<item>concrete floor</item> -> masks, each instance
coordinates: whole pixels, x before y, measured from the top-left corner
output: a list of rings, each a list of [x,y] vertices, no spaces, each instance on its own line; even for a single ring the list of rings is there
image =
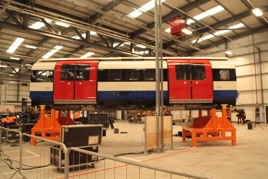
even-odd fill
[[[232,146],[230,141],[205,141],[197,142],[197,147],[191,147],[191,138],[183,142],[181,137],[175,136],[173,138],[173,148],[171,151],[170,147],[166,146],[164,152],[159,153],[155,152],[147,155],[137,154],[126,155],[125,157],[137,160],[149,164],[160,166],[170,167],[171,169],[208,175],[220,179],[266,179],[268,176],[268,125],[262,124],[254,126],[252,130],[249,130],[247,125],[232,123],[237,130],[237,146]],[[107,136],[103,138],[103,143],[100,149],[100,152],[112,155],[116,155],[122,153],[138,153],[143,151],[142,130],[143,124],[130,124],[126,122],[115,122],[115,127],[119,129],[119,132],[128,132],[123,134],[114,134],[112,129],[107,130]],[[173,135],[177,134],[177,132],[182,130],[182,125],[173,125]]]
[[[211,141],[197,142],[197,147],[191,147],[191,138],[183,142],[181,137],[175,136],[175,134],[182,130],[182,125],[173,125],[173,147],[171,150],[171,146],[165,146],[164,152],[160,152],[154,151],[144,156],[143,137],[143,130],[144,124],[131,124],[126,121],[115,121],[114,127],[119,129],[119,133],[114,133],[113,129],[106,129],[106,135],[102,140],[102,144],[99,149],[99,153],[101,153],[116,156],[121,155],[120,157],[126,158],[146,164],[162,167],[167,167],[174,170],[184,171],[184,172],[210,176],[217,179],[266,179],[268,175],[268,125],[262,124],[254,126],[252,130],[249,130],[246,124],[244,125],[233,123],[234,126],[237,130],[237,146],[232,146],[230,141]],[[4,165],[2,165],[0,159],[0,178],[8,178],[1,174]],[[95,172],[101,167],[102,163],[100,162],[95,165]],[[9,144],[4,146],[4,151],[8,151]],[[42,178],[43,174],[39,174],[38,177],[32,177],[35,178]],[[56,172],[51,165],[50,171]],[[42,153],[41,151],[40,157],[42,157]],[[51,178],[58,178],[59,176]]]

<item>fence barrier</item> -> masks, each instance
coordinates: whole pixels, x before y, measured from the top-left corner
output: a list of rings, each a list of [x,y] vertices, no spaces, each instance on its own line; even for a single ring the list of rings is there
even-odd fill
[[[66,146],[62,143],[20,132],[20,130],[0,127],[0,178],[17,178],[34,179],[38,178],[55,179],[83,178],[108,179],[118,179],[125,178],[130,179],[134,178],[147,179],[157,179],[168,178],[172,179],[176,178],[197,178],[208,179],[213,177],[183,172],[183,171],[174,170],[164,167],[155,166],[140,162],[120,156],[116,157],[104,154],[98,152],[98,146],[76,147],[66,148]],[[37,142],[35,146],[31,145],[30,138],[35,138]]]

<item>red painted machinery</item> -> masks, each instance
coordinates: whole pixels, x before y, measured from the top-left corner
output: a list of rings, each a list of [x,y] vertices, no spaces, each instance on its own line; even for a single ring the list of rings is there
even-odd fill
[[[180,17],[177,17],[170,20],[171,29],[171,32],[172,36],[176,37],[177,38],[178,38],[185,35],[182,31],[182,29],[186,28],[186,21]]]

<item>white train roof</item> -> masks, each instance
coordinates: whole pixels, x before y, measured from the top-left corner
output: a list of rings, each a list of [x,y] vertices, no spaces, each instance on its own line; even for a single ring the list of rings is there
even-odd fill
[[[155,61],[101,61],[100,60],[98,69],[155,69]],[[163,61],[163,68],[165,69],[167,68],[167,64],[166,61]],[[160,66],[159,67],[160,69]]]
[[[54,61],[71,60],[76,60],[80,61],[87,60],[91,60],[108,61],[118,61],[123,60],[121,61],[127,60],[132,61],[139,60],[137,61],[145,60],[143,61],[149,60],[153,60],[153,61],[157,58],[153,57],[92,57],[90,58],[58,58],[44,59],[40,59],[37,61],[44,62]],[[201,60],[218,61],[227,61],[230,59],[226,57],[163,57],[164,60],[177,60],[175,59],[182,60],[191,60],[189,59],[196,60]]]
[[[44,63],[40,62],[35,63],[32,67],[32,70],[54,70],[55,66],[57,62],[56,61],[54,62],[48,62]]]
[[[75,58],[71,58],[49,59],[41,59],[36,63],[33,65],[32,70],[53,70],[57,61],[66,60],[77,60],[81,61],[86,60],[99,60],[99,69],[145,69],[143,68],[151,69],[155,69],[155,58],[153,57],[144,58],[130,57],[113,57],[109,58],[89,58],[83,59]],[[167,68],[167,64],[166,60],[195,60],[199,59],[200,60],[209,60],[211,64],[214,69],[219,68],[217,69],[224,68],[235,68],[235,66],[228,58],[224,57],[164,57],[163,66],[164,70],[165,69]],[[138,60],[139,61],[134,61],[134,60]]]
[[[213,69],[222,69],[235,68],[235,64],[231,63],[233,62],[227,61],[210,61],[212,68]]]

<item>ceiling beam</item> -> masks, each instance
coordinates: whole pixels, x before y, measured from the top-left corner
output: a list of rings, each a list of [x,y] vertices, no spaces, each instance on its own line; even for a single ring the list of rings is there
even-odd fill
[[[110,12],[108,11],[112,10],[118,5],[124,1],[125,0],[119,0],[115,1],[110,1],[107,5],[103,6],[100,10],[104,12]],[[89,22],[93,24],[105,14],[97,12],[95,13],[91,16],[89,18]]]
[[[257,20],[261,23],[266,27],[268,27],[268,23],[266,19],[262,16],[257,16],[259,17],[255,16],[256,20]],[[249,0],[242,0],[242,1],[249,9],[250,10],[252,11],[255,7],[254,6]]]
[[[209,27],[202,28],[201,30],[193,32],[192,36],[200,36],[198,35],[203,34],[210,31],[212,29],[217,29],[221,27],[225,26],[233,22],[238,21],[242,19],[253,15],[251,10],[247,10],[247,11],[241,13],[226,19],[214,24]],[[177,43],[176,41],[171,41],[169,42],[165,42],[167,43],[163,44],[163,48],[166,49],[171,46]],[[259,7],[266,12],[268,11],[268,6],[262,6],[264,7]],[[183,42],[186,41],[185,37],[182,37],[178,39]]]
[[[5,28],[20,32],[28,34],[33,34],[45,36],[53,38],[60,40],[68,41],[73,43],[74,44],[80,45],[91,46],[91,47],[106,51],[110,51],[115,52],[126,55],[131,56],[140,56],[129,52],[108,47],[107,47],[93,43],[87,42],[80,40],[73,39],[73,38],[60,35],[47,32],[39,30],[36,30],[15,25],[10,23],[4,22],[0,22],[0,27],[5,27]]]

